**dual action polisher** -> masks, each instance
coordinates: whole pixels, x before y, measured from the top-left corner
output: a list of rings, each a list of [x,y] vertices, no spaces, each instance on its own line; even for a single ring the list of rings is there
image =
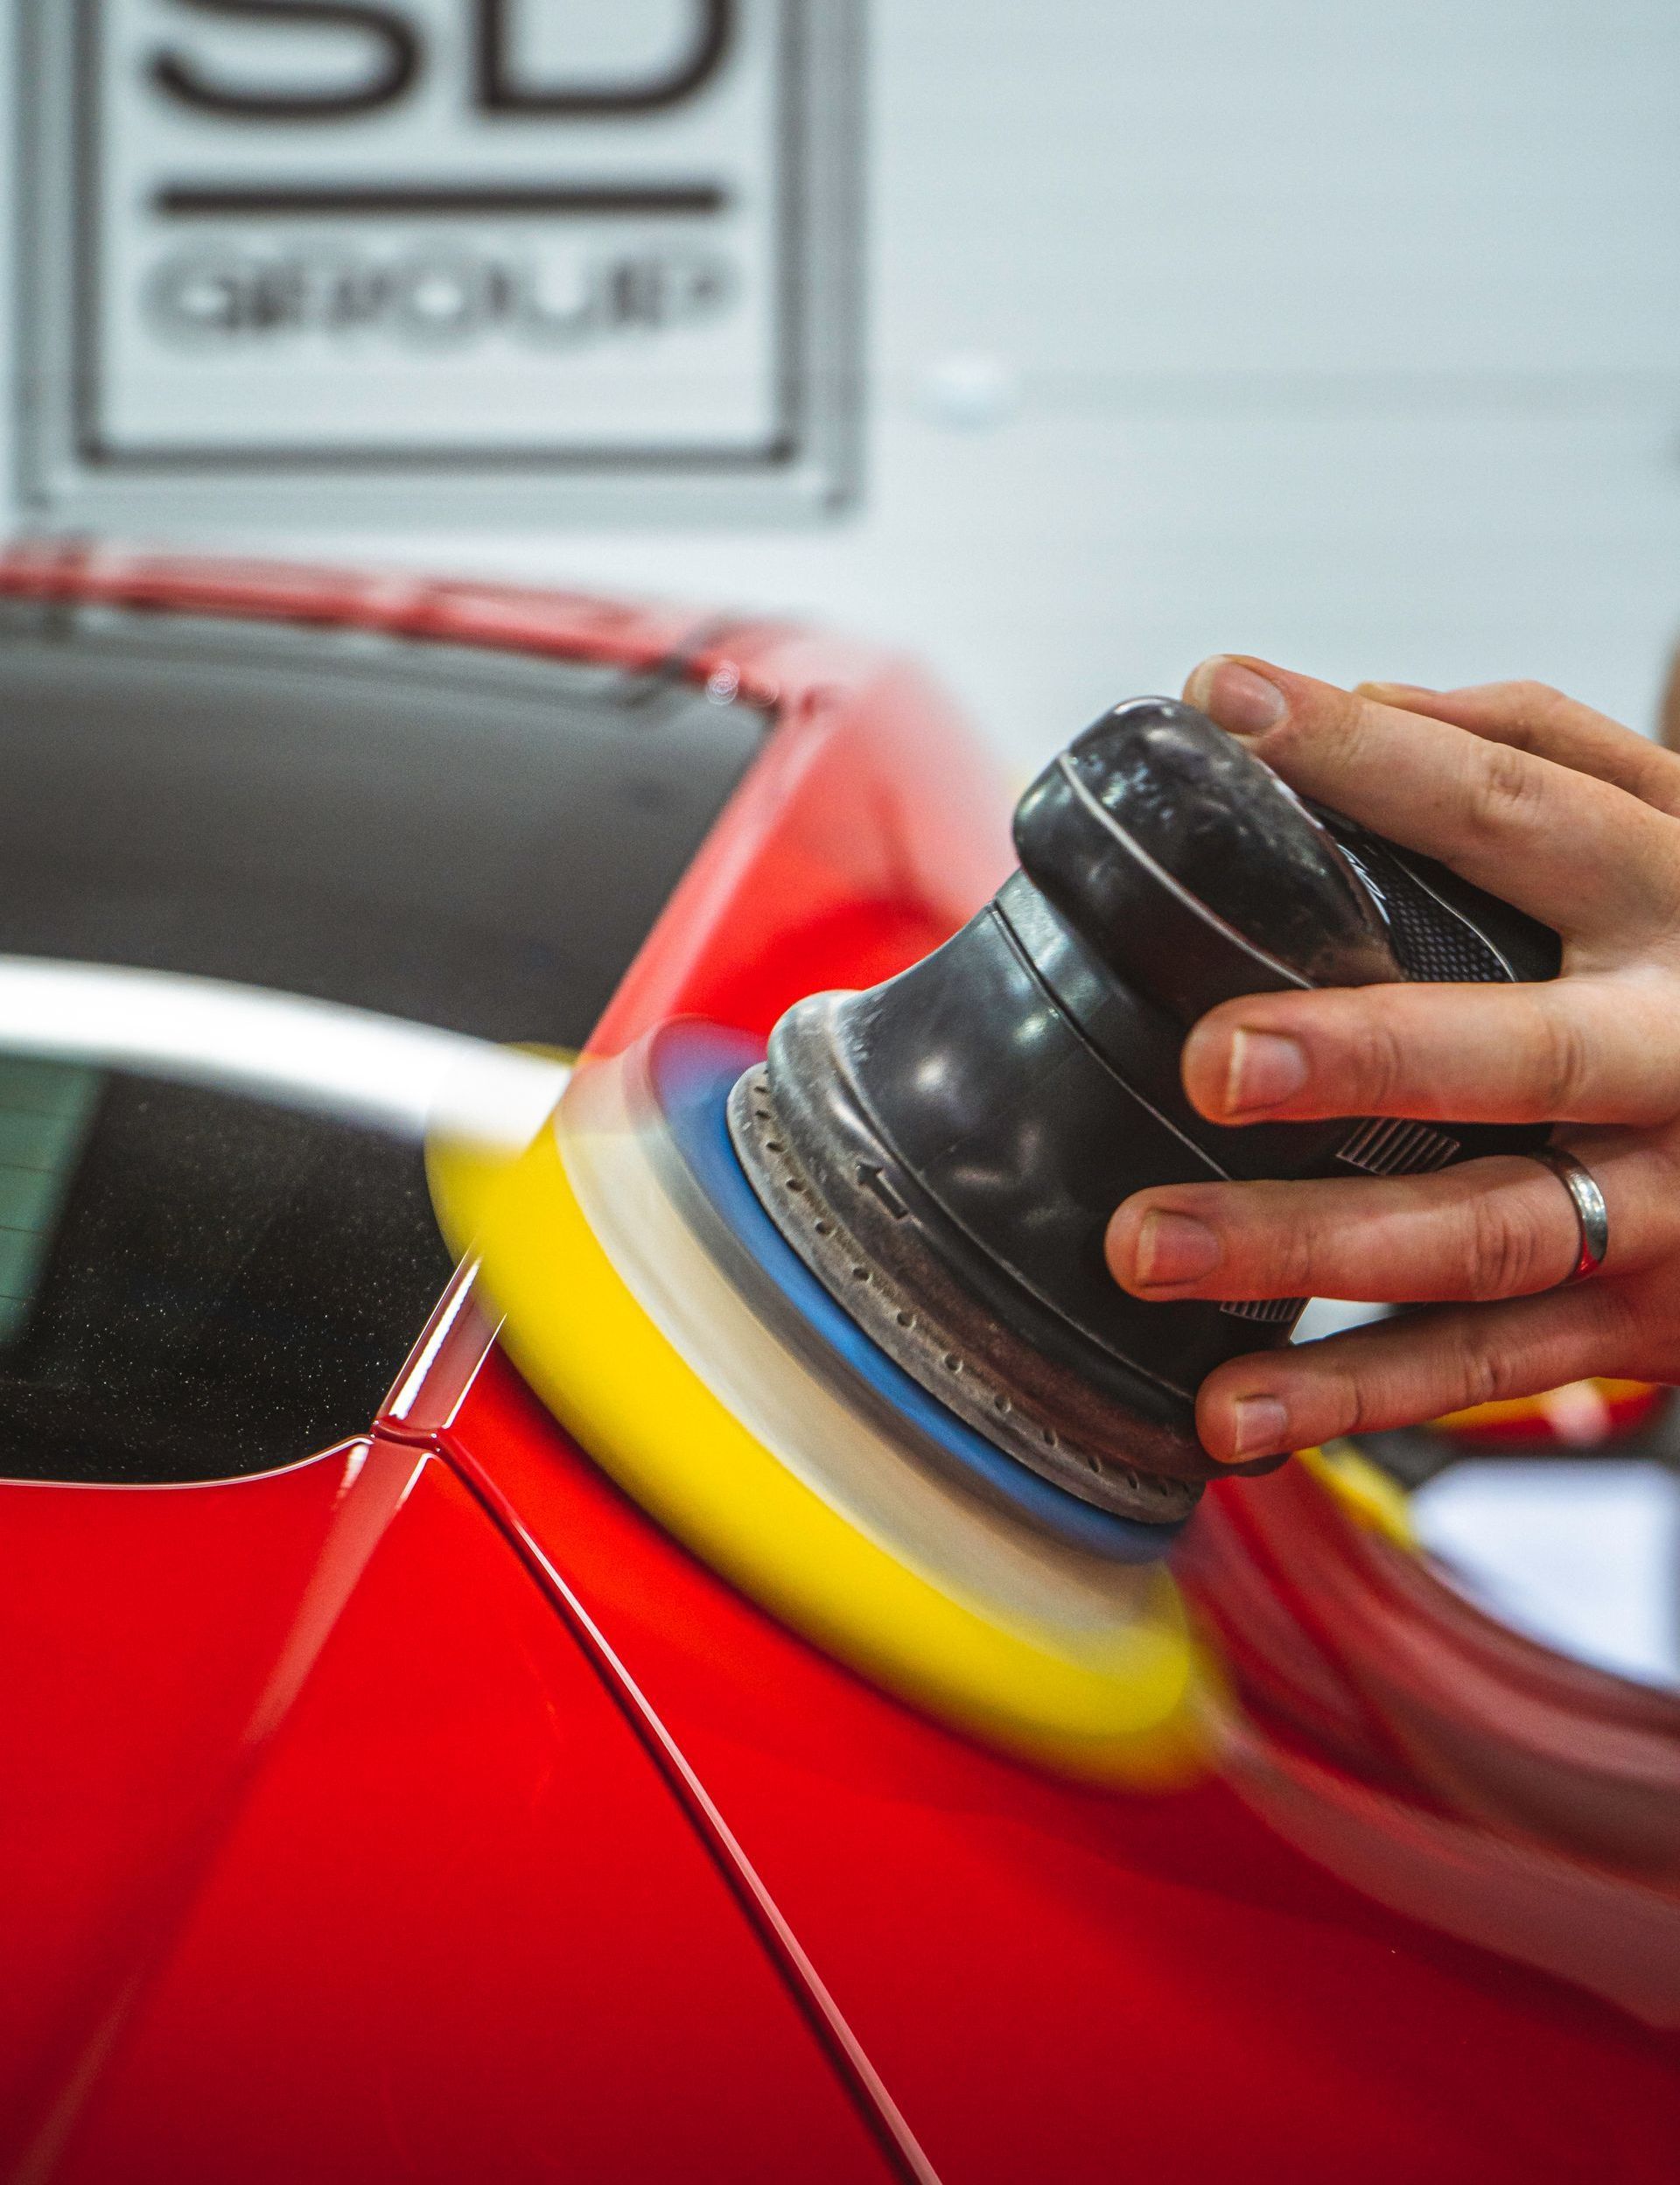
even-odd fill
[[[580,1065],[549,1129],[498,1179],[467,1148],[434,1148],[433,1189],[451,1242],[476,1250],[514,1362],[584,1447],[657,1518],[750,1595],[878,1681],[1003,1746],[1087,1775],[1171,1774],[1194,1740],[1196,1649],[1162,1559],[1215,1470],[1193,1425],[1196,1387],[1222,1359],[1288,1341],[1303,1303],[1141,1303],[1114,1285],[1102,1255],[1109,1216],[1137,1188],[1186,1180],[1415,1173],[1497,1150],[1534,1150],[1544,1131],[1368,1117],[1223,1130],[1193,1111],[1179,1082],[1184,1035],[1216,1003],[1252,991],[1410,980],[1530,981],[1556,975],[1557,936],[1434,864],[1298,798],[1268,767],[1187,705],[1141,698],[1107,713],[1043,772],[1016,810],[1019,869],[965,928],[917,965],[868,991],[816,995],[794,1006],[763,1047],[720,1027],[676,1019],[621,1054]]]
[[[1181,1091],[1179,1058],[1186,1031],[1216,1004],[1250,992],[1405,980],[1491,982],[1550,978],[1559,968],[1557,935],[1440,867],[1297,797],[1270,769],[1186,704],[1145,698],[1118,706],[1082,736],[1033,782],[1014,816],[1020,869],[956,937],[906,973],[865,992],[813,996],[780,1019],[764,1066],[744,1075],[728,1103],[734,1146],[779,1231],[851,1318],[921,1386],[1020,1465],[1088,1505],[1148,1524],[1183,1520],[1214,1472],[1270,1469],[1282,1460],[1216,1467],[1195,1438],[1193,1402],[1200,1380],[1225,1358],[1288,1341],[1306,1300],[1142,1303],[1118,1290],[1103,1262],[1108,1217],[1136,1189],[1186,1180],[1416,1173],[1495,1151],[1534,1151],[1545,1131],[1371,1118],[1225,1128],[1200,1117]]]

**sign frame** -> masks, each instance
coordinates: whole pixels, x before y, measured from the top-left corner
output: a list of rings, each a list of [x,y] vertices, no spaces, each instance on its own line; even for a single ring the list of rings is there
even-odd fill
[[[101,291],[96,125],[100,0],[18,0],[18,56],[17,230],[18,361],[15,431],[19,495],[32,519],[51,529],[127,524],[309,525],[444,522],[589,526],[810,522],[843,513],[857,495],[861,456],[862,318],[861,218],[863,0],[778,0],[781,91],[776,431],[762,449],[450,448],[121,450],[102,431],[99,377]]]

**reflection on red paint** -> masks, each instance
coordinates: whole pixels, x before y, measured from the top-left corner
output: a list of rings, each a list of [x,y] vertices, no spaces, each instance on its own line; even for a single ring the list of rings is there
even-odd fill
[[[872,2177],[1114,2179],[1463,2185],[1598,2177],[1669,2185],[1680,2135],[1680,1715],[1674,1700],[1563,1661],[1479,1614],[1303,1467],[1212,1490],[1176,1565],[1232,1695],[1221,1773],[1190,1790],[1140,1797],[1054,1782],[918,1717],[791,1635],[674,1544],[565,1441],[458,1297],[451,1321],[371,1439],[284,1472],[228,1486],[139,1489],[0,1486],[0,2142],[6,2175],[68,2179]],[[51,547],[0,564],[0,589],[213,613],[314,617],[732,676],[780,721],[598,1030],[605,1048],[683,1010],[761,1031],[807,987],[872,981],[955,928],[1006,863],[1005,793],[914,672],[786,631],[537,595],[150,561]]]

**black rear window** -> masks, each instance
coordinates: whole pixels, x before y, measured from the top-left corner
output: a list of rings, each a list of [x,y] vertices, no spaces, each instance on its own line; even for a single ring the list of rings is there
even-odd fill
[[[0,951],[140,966],[275,987],[491,1038],[571,1047],[581,1042],[761,738],[761,718],[662,679],[332,634],[18,612],[0,630]],[[430,1215],[419,1148],[364,1126],[223,1091],[7,1054],[0,1024],[0,1471],[11,1476],[141,1481],[218,1477],[282,1466],[367,1427],[448,1278],[450,1260]]]
[[[7,605],[0,607],[0,950],[201,974],[340,1001],[494,1040],[579,1045],[762,738],[763,716],[668,678],[346,632]]]

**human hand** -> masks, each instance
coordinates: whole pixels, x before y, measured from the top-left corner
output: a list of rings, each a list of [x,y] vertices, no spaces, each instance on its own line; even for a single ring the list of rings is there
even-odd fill
[[[1557,1139],[1587,1165],[1609,1209],[1609,1250],[1596,1276],[1564,1288],[1581,1248],[1575,1208],[1562,1181],[1536,1159],[1503,1155],[1419,1177],[1171,1186],[1138,1193],[1116,1209],[1107,1233],[1108,1264],[1121,1286],[1143,1299],[1320,1297],[1423,1303],[1431,1308],[1318,1341],[1228,1361],[1198,1393],[1197,1429],[1211,1454],[1231,1462],[1308,1446],[1337,1435],[1412,1424],[1471,1404],[1539,1391],[1587,1375],[1680,1380],[1680,758],[1543,685],[1518,682],[1444,693],[1374,683],[1348,693],[1259,662],[1217,656],[1194,671],[1184,694],[1298,790],[1449,866],[1559,932],[1563,970],[1555,983],[1507,986],[1408,984],[1258,995],[1222,1005],[1195,1026],[1183,1049],[1183,1083],[1194,1106],[1219,1124],[1377,1115],[1494,1124],[1553,1120],[1572,1126]]]

